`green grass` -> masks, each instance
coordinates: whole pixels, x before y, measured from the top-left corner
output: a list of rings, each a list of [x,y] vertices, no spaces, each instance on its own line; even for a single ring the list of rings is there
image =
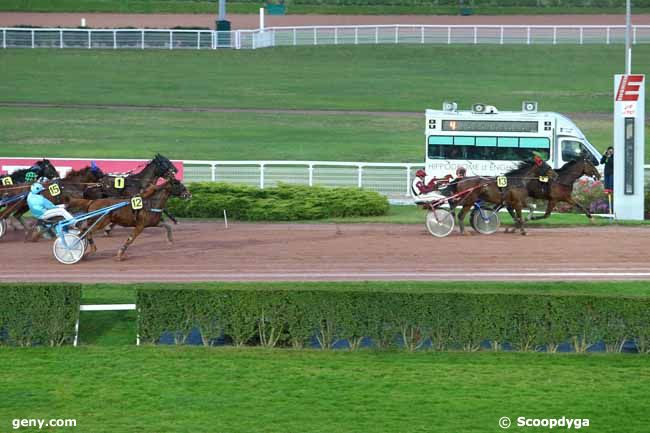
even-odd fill
[[[493,104],[502,109],[520,109],[522,100],[538,100],[542,110],[565,112],[611,113],[613,75],[621,71],[624,50],[619,46],[452,46],[386,45],[382,46],[352,46],[290,47],[249,51],[222,50],[197,52],[84,50],[8,50],[0,53],[0,102],[87,103],[199,107],[374,110],[423,112],[425,108],[439,108],[443,100],[456,100],[464,110],[477,101]],[[634,52],[635,65],[650,64],[650,45],[638,45]]]
[[[361,432],[495,432],[501,416],[539,418],[556,417],[589,418],[592,432],[620,432],[623,424],[627,433],[646,432],[647,395],[650,379],[647,357],[612,355],[564,355],[491,353],[423,353],[331,352],[282,350],[137,347],[123,348],[83,347],[54,349],[6,349],[2,351],[2,383],[3,403],[0,407],[0,424],[4,431],[11,431],[11,420],[19,418],[76,418],[78,427],[59,431],[110,432]]]
[[[3,0],[0,4],[0,11],[29,12],[108,12],[131,13],[193,13],[214,14],[216,10],[216,1],[197,1],[141,0]],[[423,4],[399,4],[399,3],[379,5],[326,4],[328,2],[312,2],[315,4],[294,4],[287,0],[287,12],[293,14],[356,14],[375,15],[396,14],[457,15],[461,9],[457,6],[434,6]],[[491,15],[501,15],[520,14],[527,15],[550,14],[621,14],[625,12],[624,7],[507,7],[479,6],[471,8],[474,14]],[[228,12],[255,14],[263,4],[263,1],[252,2],[228,2]],[[644,13],[646,8],[635,7],[635,13]]]

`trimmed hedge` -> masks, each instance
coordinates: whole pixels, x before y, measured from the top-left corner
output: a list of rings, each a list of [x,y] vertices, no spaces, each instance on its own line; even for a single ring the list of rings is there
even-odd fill
[[[199,330],[204,346],[215,345],[218,338],[225,337],[237,346],[249,345],[303,347],[315,339],[324,350],[346,341],[348,349],[355,350],[370,339],[372,346],[381,349],[400,347],[412,351],[428,347],[437,350],[479,351],[482,343],[489,341],[494,350],[501,350],[505,343],[514,350],[523,351],[546,350],[554,353],[561,343],[570,343],[576,352],[585,352],[594,344],[604,342],[607,351],[621,351],[625,341],[634,340],[640,353],[650,353],[650,298],[635,298],[571,295],[476,293],[449,292],[415,293],[377,291],[263,290],[138,288],[137,293],[139,315],[138,332],[143,342],[157,343],[163,334],[172,333],[177,344],[183,344],[192,330]]]
[[[25,346],[38,345],[59,346],[74,339],[75,325],[78,318],[81,295],[81,284],[32,284],[0,284],[0,291],[2,298],[0,305],[0,345],[12,345]]]
[[[345,217],[385,215],[390,208],[386,198],[378,193],[355,188],[327,188],[280,184],[276,187],[261,189],[252,186],[221,183],[193,183],[188,186],[193,196],[191,200],[170,200],[166,208],[177,217],[207,218],[222,218],[224,208],[231,219],[252,221],[282,221],[311,220],[335,217]]]

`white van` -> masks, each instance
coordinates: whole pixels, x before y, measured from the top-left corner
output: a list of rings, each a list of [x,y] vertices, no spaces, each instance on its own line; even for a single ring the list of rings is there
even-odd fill
[[[574,123],[564,115],[552,112],[538,112],[536,102],[523,102],[522,111],[500,112],[496,107],[483,104],[474,104],[471,110],[464,111],[458,110],[455,103],[445,102],[442,110],[427,109],[425,113],[426,172],[428,177],[453,174],[458,166],[466,167],[468,175],[496,176],[509,170],[519,161],[532,157],[534,152],[544,158],[554,168],[559,168],[569,161],[580,158],[589,158],[594,165],[599,165],[601,155]]]

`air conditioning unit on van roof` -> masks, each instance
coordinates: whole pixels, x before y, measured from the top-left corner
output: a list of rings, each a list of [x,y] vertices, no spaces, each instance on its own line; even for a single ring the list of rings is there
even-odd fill
[[[498,114],[498,110],[495,106],[483,104],[482,103],[472,104],[472,112],[476,114]]]

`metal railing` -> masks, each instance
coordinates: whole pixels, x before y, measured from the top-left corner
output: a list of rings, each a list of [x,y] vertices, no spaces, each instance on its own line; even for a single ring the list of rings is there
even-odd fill
[[[350,26],[271,27],[266,29],[225,31],[157,29],[88,29],[28,28],[0,28],[0,48],[76,48],[99,49],[214,49],[221,48],[252,49],[281,46],[388,44],[527,44],[624,44],[625,26],[564,25],[560,26],[484,25],[362,25]],[[650,25],[634,25],[632,35],[632,43],[637,44],[650,43]]]
[[[229,31],[195,30],[143,29],[67,29],[45,28],[30,29],[20,28],[0,28],[0,48],[78,48],[85,49],[197,49],[236,48],[236,32]]]
[[[206,161],[184,160],[184,181],[188,182],[212,181],[245,184],[262,188],[275,185],[279,182],[312,186],[317,185],[329,187],[361,187],[394,198],[407,198],[411,196],[411,185],[417,169],[423,167],[424,163],[377,163],[355,162],[293,161]],[[650,187],[650,165],[644,165],[646,187]]]

